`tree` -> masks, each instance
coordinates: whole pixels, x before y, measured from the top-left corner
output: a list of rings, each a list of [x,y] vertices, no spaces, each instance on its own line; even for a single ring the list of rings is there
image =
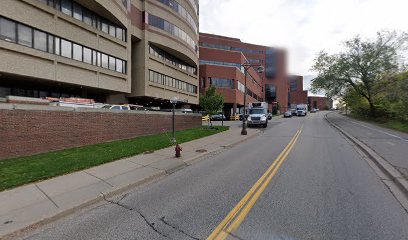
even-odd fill
[[[316,71],[318,75],[312,82],[312,91],[317,92],[323,90],[326,92],[327,97],[342,96],[347,88],[351,88],[358,94],[368,101],[369,109],[369,116],[375,116],[375,110],[374,95],[376,94],[374,86],[380,81],[383,74],[397,72],[399,66],[398,51],[402,49],[407,42],[408,37],[406,33],[399,35],[394,32],[389,33],[378,33],[377,38],[373,41],[364,41],[358,36],[350,40],[345,42],[345,50],[337,54],[329,54],[323,51],[319,53],[311,70]]]
[[[200,107],[203,109],[204,113],[209,115],[210,117],[210,123],[211,121],[211,115],[213,115],[217,113],[223,108],[224,102],[224,96],[216,93],[216,89],[214,86],[210,86],[206,92],[204,96],[200,97],[199,101],[200,103]]]

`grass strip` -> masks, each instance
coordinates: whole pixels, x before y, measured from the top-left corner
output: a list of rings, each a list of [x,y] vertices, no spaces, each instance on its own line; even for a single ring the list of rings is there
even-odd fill
[[[121,140],[86,146],[33,155],[31,156],[20,157],[4,160],[0,160],[0,191],[29,183],[54,177],[99,165],[135,155],[172,146],[170,139],[171,133],[162,133],[160,134],[145,136],[125,140]],[[210,130],[206,127],[202,127],[178,131],[176,133],[176,138],[178,143],[182,143],[212,135],[229,129],[227,127],[217,126]]]

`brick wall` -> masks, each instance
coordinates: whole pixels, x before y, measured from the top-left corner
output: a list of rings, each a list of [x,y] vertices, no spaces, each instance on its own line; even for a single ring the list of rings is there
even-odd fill
[[[161,133],[165,131],[171,131],[172,127],[172,113],[156,112],[118,111],[110,110],[106,111],[91,109],[74,110],[70,108],[58,109],[58,107],[24,106],[1,104],[0,109],[0,159],[15,157],[81,146],[115,140],[133,138],[139,136]],[[201,115],[193,114],[176,114],[176,130],[184,129],[201,126]]]

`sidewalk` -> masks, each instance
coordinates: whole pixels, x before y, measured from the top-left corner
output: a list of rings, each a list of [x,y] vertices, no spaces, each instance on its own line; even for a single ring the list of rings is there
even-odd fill
[[[133,187],[174,172],[191,164],[195,160],[201,157],[239,143],[256,135],[261,131],[257,129],[248,129],[248,135],[244,136],[240,135],[241,128],[233,125],[228,131],[182,144],[182,158],[174,158],[174,147],[158,150],[152,153],[138,155],[66,175],[0,192],[0,238],[5,235],[12,237],[11,233],[33,226],[47,223],[58,218],[95,203],[107,197],[129,190]]]

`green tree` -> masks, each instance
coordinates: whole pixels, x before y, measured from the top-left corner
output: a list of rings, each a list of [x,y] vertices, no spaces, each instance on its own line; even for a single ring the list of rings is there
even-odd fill
[[[380,81],[383,74],[397,72],[399,65],[398,53],[407,42],[407,34],[405,33],[399,35],[394,32],[390,33],[378,33],[376,39],[372,41],[364,41],[358,36],[344,43],[345,50],[337,54],[329,54],[323,51],[319,53],[311,70],[317,72],[318,76],[312,80],[312,91],[317,92],[323,90],[326,92],[327,97],[341,96],[345,94],[346,89],[351,88],[368,102],[370,116],[375,116],[375,100],[376,90],[375,85]]]
[[[217,113],[221,110],[222,110],[224,103],[224,96],[216,93],[216,89],[214,86],[210,86],[206,92],[204,96],[200,97],[199,102],[201,107],[205,114],[208,114],[210,117],[210,122],[212,126],[211,118],[211,115],[213,115]]]

